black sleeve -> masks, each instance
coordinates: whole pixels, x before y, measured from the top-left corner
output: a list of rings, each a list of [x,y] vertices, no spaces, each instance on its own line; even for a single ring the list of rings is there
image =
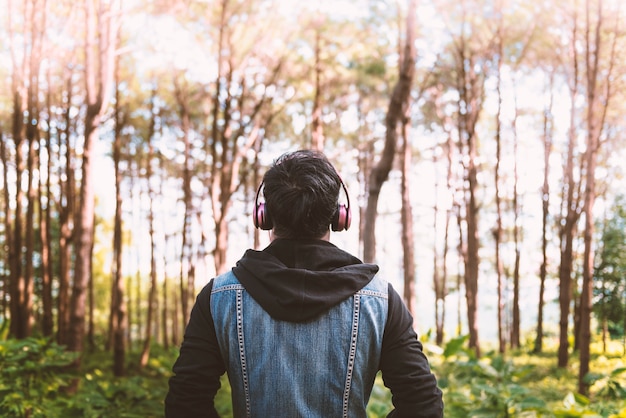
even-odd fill
[[[225,368],[219,349],[210,309],[210,298],[213,282],[211,281],[199,294],[190,315],[189,323],[186,328],[179,356],[173,367],[174,374],[169,380],[169,389],[165,401],[165,417],[218,417],[214,404],[214,398],[220,387],[220,376],[224,374]]]
[[[413,319],[398,293],[389,284],[389,305],[388,316],[383,338],[381,361],[380,366],[384,383],[391,391],[393,404],[395,409],[387,416],[395,418],[438,418],[443,417],[443,406],[442,393],[437,384],[436,378],[431,372],[428,360],[422,350],[422,346],[413,327]]]

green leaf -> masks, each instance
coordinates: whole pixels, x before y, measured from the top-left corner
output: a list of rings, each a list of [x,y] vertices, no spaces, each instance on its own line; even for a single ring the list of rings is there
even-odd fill
[[[465,336],[461,336],[453,339],[448,342],[445,347],[443,354],[446,359],[452,356],[457,354],[462,348],[465,343],[470,337],[466,334]]]

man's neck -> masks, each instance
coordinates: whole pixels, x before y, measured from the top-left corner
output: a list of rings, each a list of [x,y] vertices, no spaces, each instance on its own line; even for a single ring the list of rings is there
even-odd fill
[[[330,241],[330,230],[329,230],[321,237],[315,239],[317,239],[326,241]],[[270,241],[274,241],[276,239],[283,238],[281,237],[276,235],[274,231],[274,229],[270,230]]]

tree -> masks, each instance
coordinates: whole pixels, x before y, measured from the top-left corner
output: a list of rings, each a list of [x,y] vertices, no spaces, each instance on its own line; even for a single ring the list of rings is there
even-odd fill
[[[152,142],[155,131],[158,109],[155,102],[156,92],[156,86],[153,91],[151,102],[151,115],[149,127],[146,137],[146,141],[148,145],[148,152],[146,160],[146,180],[148,187],[148,197],[149,201],[148,216],[148,224],[150,239],[150,287],[148,299],[148,309],[143,349],[140,359],[140,366],[145,367],[148,362],[152,340],[153,318],[157,316],[157,311],[156,307],[158,286],[157,283],[157,276],[155,224],[154,207],[155,194],[152,184],[154,156],[154,147]],[[167,347],[167,317],[164,313],[163,322],[164,340]],[[167,282],[168,281],[164,280],[164,290],[163,294],[164,300],[164,312],[166,312]]]
[[[368,184],[367,203],[365,215],[363,240],[364,244],[364,262],[374,262],[376,249],[376,229],[377,207],[381,189],[391,170],[398,140],[398,124],[402,119],[404,110],[407,105],[412,88],[413,78],[415,71],[416,52],[415,43],[415,22],[416,0],[409,0],[406,21],[406,36],[404,44],[401,64],[399,70],[399,78],[391,95],[385,120],[385,140],[382,154],[377,164],[371,169]]]
[[[111,87],[114,71],[114,57],[116,46],[119,2],[115,1],[106,4],[96,3],[91,0],[85,0],[85,84],[86,104],[85,131],[82,160],[78,215],[76,229],[76,249],[74,275],[70,303],[70,317],[68,337],[68,347],[71,351],[82,352],[85,327],[85,305],[87,284],[91,278],[91,253],[93,246],[95,191],[93,183],[93,151],[94,143],[98,138],[100,126],[105,112],[108,106]]]
[[[587,0],[585,4],[584,65],[587,106],[586,121],[585,183],[583,211],[585,215],[584,232],[583,278],[581,298],[580,351],[579,383],[578,389],[581,394],[587,394],[589,384],[585,377],[589,371],[591,334],[591,321],[595,248],[593,240],[595,231],[594,208],[596,196],[596,170],[601,138],[605,124],[607,111],[614,97],[612,78],[617,58],[616,49],[619,26],[619,13],[615,19],[612,33],[607,40],[603,32],[607,17],[604,10],[602,0],[597,0],[596,9],[592,10],[593,0]],[[604,55],[604,49],[609,46],[608,55]]]
[[[576,98],[579,92],[579,64],[576,52],[576,44],[578,25],[578,11],[574,10],[569,52],[568,56],[571,60],[571,73],[566,74],[568,82],[571,103],[570,112],[570,123],[568,131],[567,151],[564,162],[562,186],[563,192],[561,207],[561,216],[559,232],[560,247],[561,251],[559,269],[559,302],[560,310],[559,333],[558,366],[562,368],[567,366],[569,358],[569,324],[570,306],[572,299],[572,269],[574,254],[573,244],[578,221],[581,213],[580,196],[580,183],[576,182],[575,176],[576,138]]]
[[[113,366],[114,376],[125,376],[125,364],[126,354],[125,335],[128,331],[126,325],[126,306],[124,277],[122,271],[122,231],[123,227],[122,218],[122,175],[121,166],[122,142],[123,138],[122,131],[127,122],[128,117],[121,104],[121,99],[119,81],[119,65],[116,65],[116,82],[114,110],[114,123],[113,157],[115,181],[115,203],[113,247],[113,274],[111,298],[111,322],[112,326],[114,361]]]
[[[543,339],[544,335],[543,326],[543,319],[545,300],[545,293],[548,264],[548,256],[547,252],[548,244],[549,211],[550,195],[550,158],[552,151],[553,135],[552,128],[553,124],[552,119],[552,110],[554,99],[554,72],[552,71],[549,77],[549,82],[547,89],[550,93],[549,100],[544,110],[544,114],[542,126],[542,138],[544,146],[544,155],[543,180],[541,192],[542,208],[542,219],[541,252],[542,258],[539,276],[540,282],[538,306],[536,335],[534,350],[537,354],[543,351]]]
[[[477,126],[482,109],[485,95],[485,83],[491,53],[488,36],[479,25],[474,24],[467,5],[463,5],[461,12],[460,33],[450,33],[452,40],[450,47],[450,65],[453,72],[453,86],[458,95],[455,120],[457,133],[458,150],[461,155],[459,163],[463,174],[463,200],[460,208],[458,222],[461,229],[460,251],[463,256],[465,293],[467,308],[467,320],[469,331],[469,346],[480,356],[477,315],[478,311],[478,281],[480,260],[479,255],[480,242],[478,221],[479,217],[478,186],[478,141]]]
[[[606,351],[607,336],[616,337],[626,335],[626,260],[623,256],[626,252],[626,199],[625,195],[618,195],[600,225],[601,233],[599,240],[599,247],[594,268],[593,311],[598,317],[602,333],[603,345]]]

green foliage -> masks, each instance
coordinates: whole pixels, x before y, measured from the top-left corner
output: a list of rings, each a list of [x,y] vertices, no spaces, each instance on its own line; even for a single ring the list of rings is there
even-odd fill
[[[124,378],[114,378],[97,369],[91,373],[87,373],[81,383],[81,388],[75,396],[64,398],[61,402],[64,417],[124,417],[128,418],[137,417],[152,417],[163,416],[163,406],[162,401],[165,396],[164,387],[160,388],[154,386],[155,381],[144,376],[136,376]]]
[[[615,201],[608,217],[604,219],[601,228],[600,248],[594,272],[594,303],[593,308],[595,313],[600,319],[608,321],[608,329],[613,337],[621,336],[626,328],[625,320],[626,282],[626,241],[626,197],[618,196]]]
[[[600,387],[598,395],[613,399],[626,399],[626,382],[625,378],[626,372],[626,367],[619,367],[607,373],[590,373],[585,376],[585,383],[592,385],[596,385]]]
[[[28,417],[47,417],[56,415],[61,416],[61,411],[49,400],[56,398],[71,381],[71,375],[67,372],[67,368],[76,358],[76,354],[67,352],[61,347],[48,339],[38,338],[29,338],[22,340],[12,340],[0,341],[0,416]]]
[[[385,418],[392,408],[391,398],[391,394],[388,388],[385,387],[380,372],[377,376],[370,398],[367,409],[368,417],[371,418]]]
[[[562,369],[557,367],[555,353],[549,353],[529,355],[522,351],[511,352],[509,361],[497,353],[489,353],[481,359],[476,358],[473,351],[466,347],[467,338],[463,336],[452,340],[444,347],[442,359],[432,358],[437,368],[436,373],[444,393],[445,417],[555,417],[559,418],[580,417],[626,418],[626,394],[624,390],[626,383],[623,378],[626,373],[622,357],[596,356],[593,363],[594,371],[585,378],[592,390],[590,398],[575,393],[577,385],[576,367]]]
[[[556,368],[554,354],[529,355],[522,352],[511,353],[511,358],[507,359],[496,353],[490,353],[479,359],[467,346],[467,337],[463,336],[449,341],[440,354],[429,354],[435,374],[444,393],[445,413],[446,418],[466,417],[551,417],[558,418],[579,417],[626,418],[626,368],[621,357],[599,356],[594,358],[594,371],[585,378],[593,391],[589,398],[575,393],[577,382],[575,367],[571,370]],[[68,367],[77,357],[47,339],[25,339],[0,341],[0,416],[23,417],[161,417],[172,364],[177,354],[177,349],[165,350],[157,345],[152,348],[152,356],[146,368],[137,368],[139,352],[129,352],[128,367],[129,377],[118,378],[111,375],[112,353],[100,351],[83,355],[81,372],[73,372]],[[370,399],[367,412],[369,418],[384,418],[392,408],[391,395],[378,374]],[[222,386],[215,399],[216,409],[222,418],[232,417],[231,393],[227,378],[222,376]],[[68,389],[71,382],[79,382],[75,392],[70,393]]]
[[[154,354],[146,368],[142,370],[134,370],[131,377],[116,378],[108,372],[112,367],[112,355],[103,351],[86,355],[83,362],[86,371],[82,374],[69,367],[77,357],[75,353],[68,352],[62,347],[47,339],[30,338],[23,340],[8,340],[0,342],[0,416],[23,417],[44,417],[48,418],[65,417],[161,417],[163,413],[163,402],[167,389],[167,379],[170,372],[173,353],[155,349]],[[76,393],[68,391],[70,384],[78,382]]]
[[[601,415],[599,415],[589,408],[590,400],[581,394],[569,393],[563,401],[563,406],[555,408],[554,412],[554,416],[558,418],[573,418],[577,417],[594,418],[601,418]]]
[[[446,396],[445,401],[447,417],[499,417],[520,416],[524,413],[531,412],[538,414],[546,411],[546,402],[535,395],[524,385],[533,371],[533,365],[516,366],[510,361],[505,361],[502,356],[496,355],[482,359],[477,359],[471,350],[464,347],[467,337],[460,337],[450,341],[444,349],[444,356],[446,360],[443,367],[440,382],[441,387],[445,389]]]

